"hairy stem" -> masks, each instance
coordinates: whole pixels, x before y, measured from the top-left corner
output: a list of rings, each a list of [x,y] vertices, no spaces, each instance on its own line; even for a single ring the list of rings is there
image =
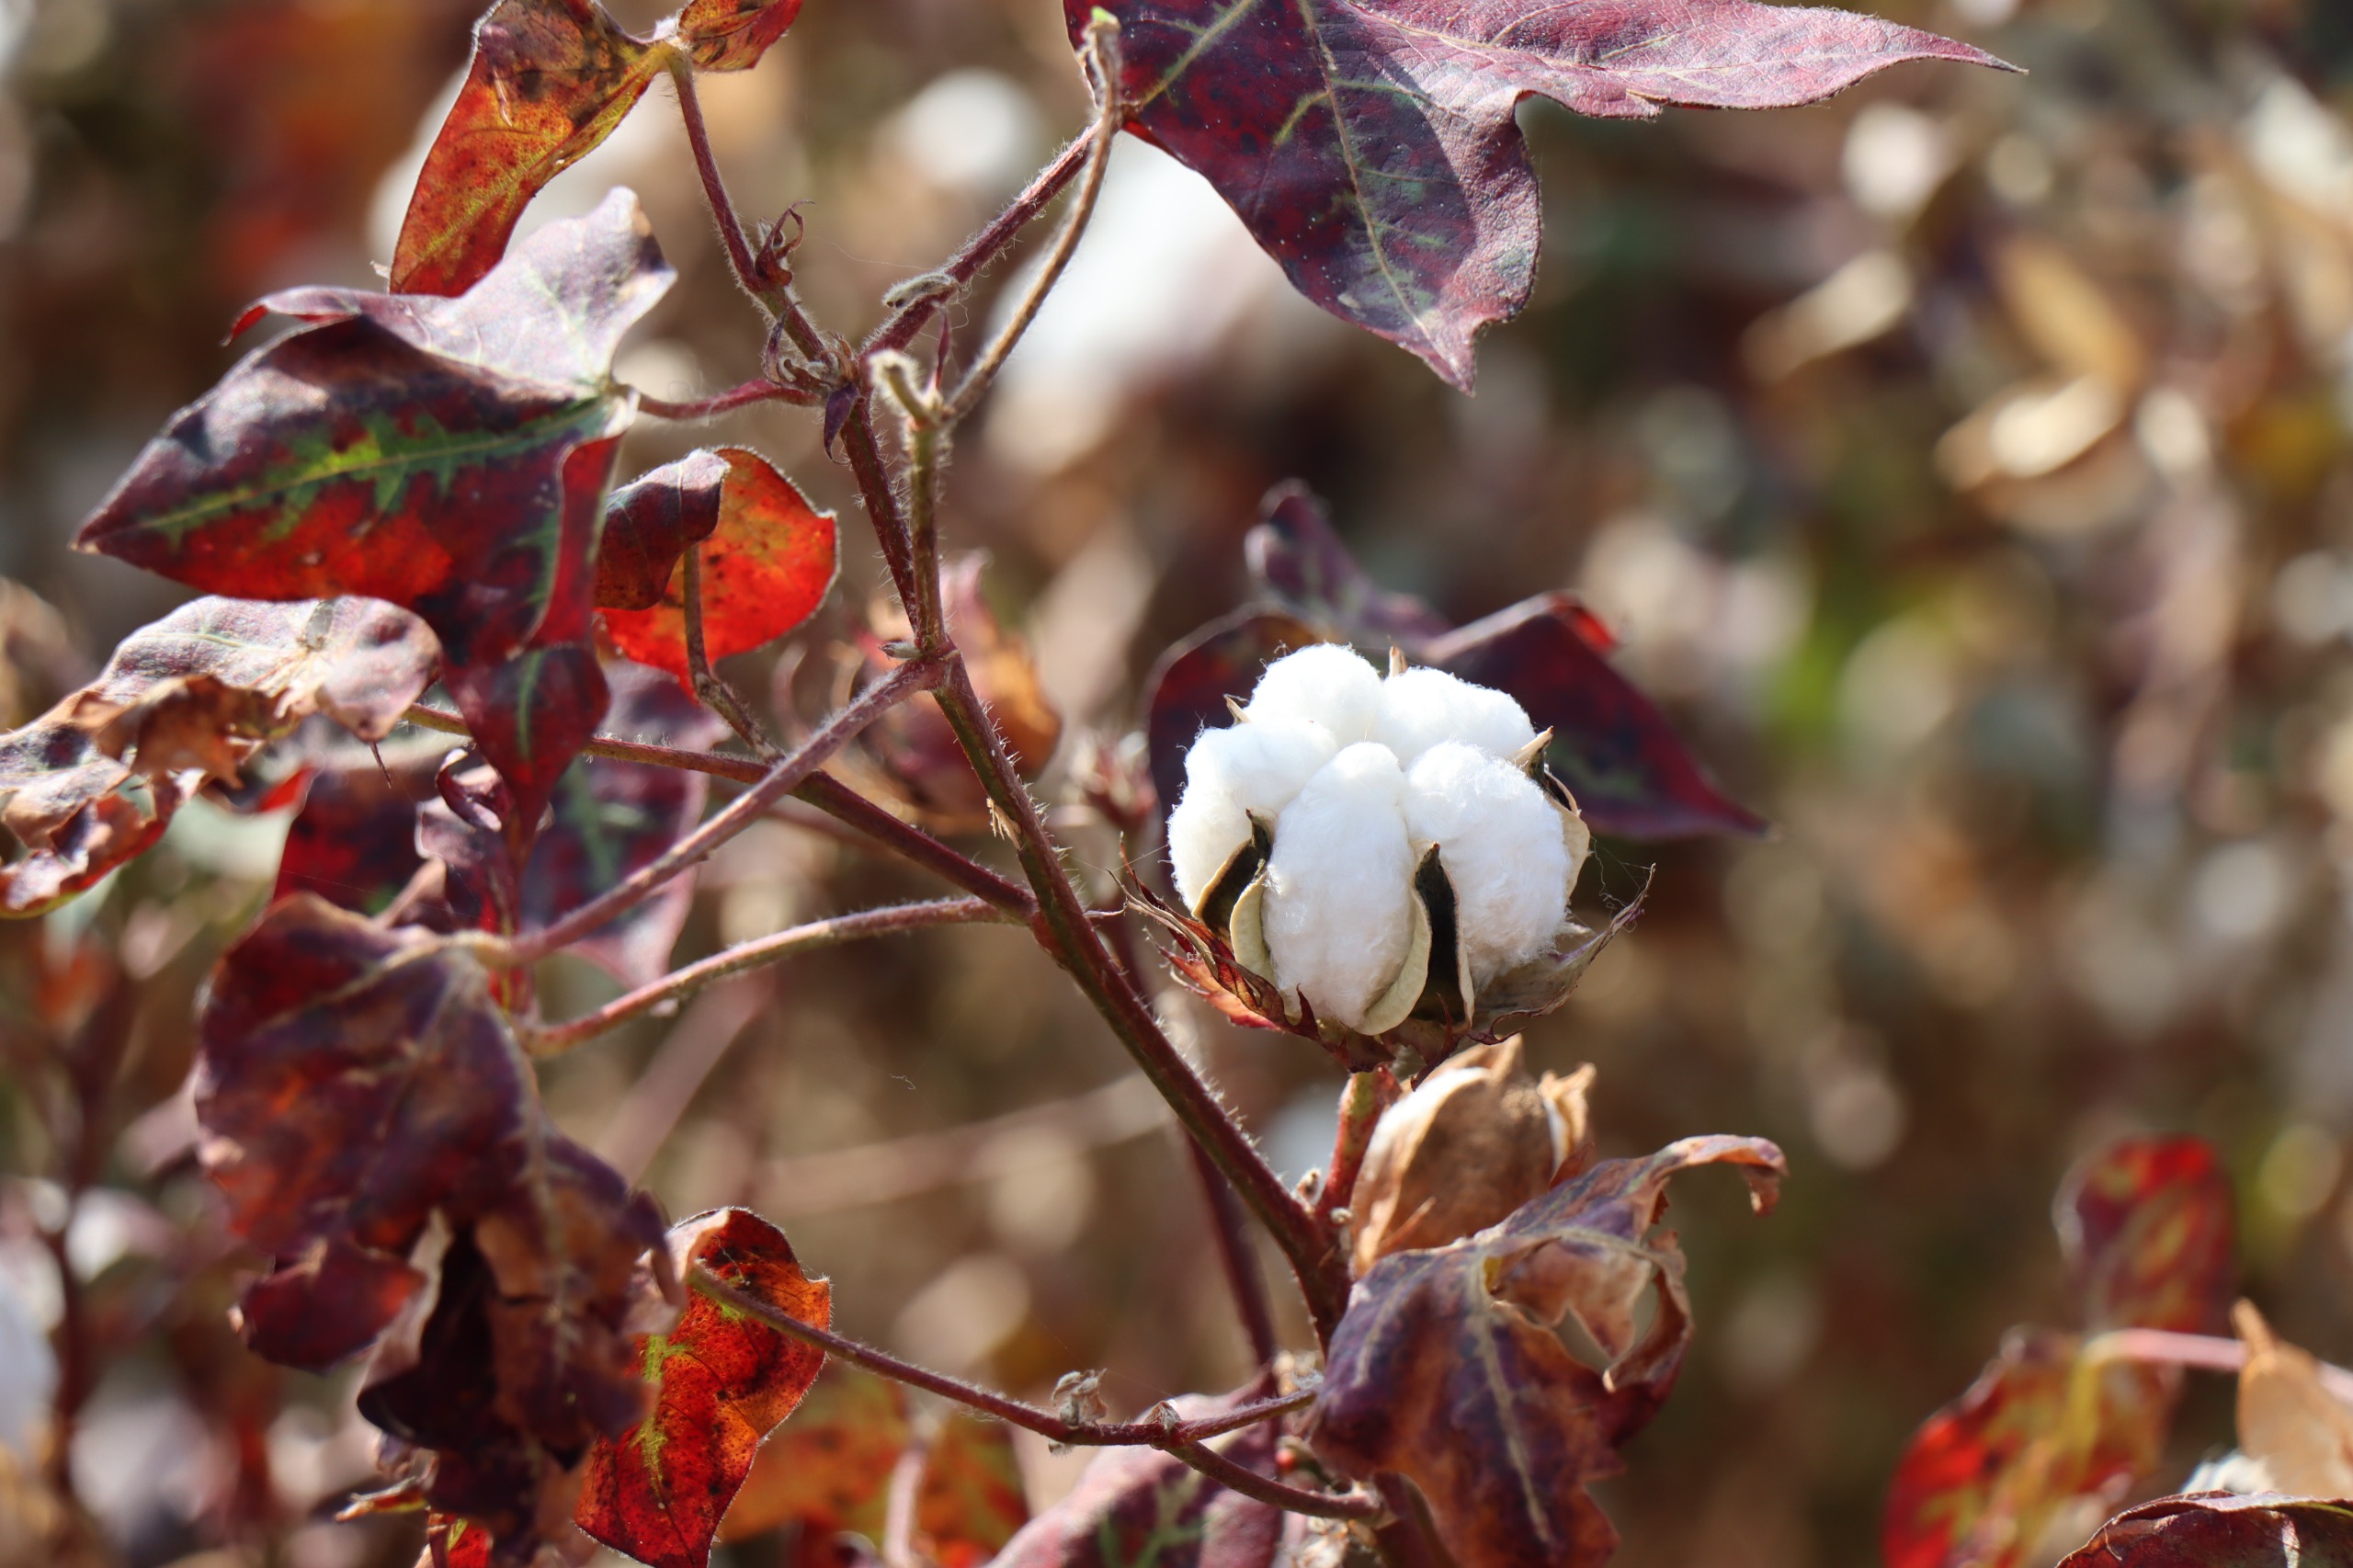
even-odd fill
[[[1132,1446],[1155,1448],[1235,1490],[1289,1510],[1332,1517],[1371,1518],[1381,1513],[1381,1505],[1370,1497],[1310,1492],[1267,1480],[1201,1447],[1206,1439],[1247,1427],[1312,1403],[1318,1391],[1306,1388],[1279,1398],[1256,1402],[1216,1416],[1189,1421],[1175,1418],[1126,1423],[1079,1422],[908,1362],[797,1318],[722,1279],[705,1265],[694,1264],[686,1281],[697,1292],[864,1369],[949,1400],[1063,1444],[1076,1446]]]
[[[740,217],[726,190],[709,136],[690,62],[674,54],[668,65],[686,131],[706,199],[733,272],[741,286],[765,307],[768,290],[756,265],[754,253]]]
[[[1319,1221],[1336,1233],[1342,1210],[1348,1209],[1374,1130],[1383,1108],[1379,1072],[1353,1074],[1343,1090],[1331,1164],[1317,1200],[1315,1211]]]
[[[785,386],[763,378],[745,382],[707,398],[676,402],[656,398],[639,391],[636,403],[640,411],[652,416],[675,421],[693,421],[710,418],[743,407],[776,401],[806,407],[820,401],[814,393],[800,388]]]
[[[738,835],[824,764],[837,750],[901,699],[936,685],[943,673],[938,663],[918,659],[905,663],[836,713],[790,755],[779,760],[754,787],[645,866],[548,926],[514,937],[474,944],[484,961],[509,966],[529,965],[589,935]]]
[[[2119,1359],[2177,1366],[2234,1375],[2244,1369],[2249,1357],[2245,1344],[2235,1338],[2143,1328],[2124,1328],[2099,1333],[2086,1343],[2081,1353],[2086,1360]],[[2321,1381],[2333,1396],[2353,1406],[2353,1370],[2323,1362],[2318,1369]]]
[[[839,946],[854,940],[950,925],[1005,921],[1005,913],[983,900],[970,898],[887,906],[807,923],[736,945],[672,972],[582,1017],[534,1031],[528,1043],[533,1054],[558,1054],[661,1006],[680,999],[708,984],[734,974],[804,952]]]
[[[763,762],[772,763],[783,755],[743,699],[713,669],[707,652],[701,576],[701,543],[690,543],[681,555],[685,637],[690,677],[696,693]]]
[[[1067,267],[1095,210],[1118,129],[1123,118],[1117,23],[1098,9],[1086,32],[1089,65],[1098,97],[1097,114],[1090,147],[1074,201],[1046,260],[1003,328],[993,339],[946,401],[946,420],[951,425],[966,416],[983,397],[1013,348],[1028,330]]]
[[[1026,921],[1035,915],[1035,901],[1030,892],[864,797],[832,776],[817,772],[791,791],[792,796],[858,833],[864,839]],[[742,784],[757,784],[767,775],[767,766],[738,756],[596,736],[582,749],[585,756],[701,773]],[[470,730],[460,714],[423,704],[414,704],[404,716],[405,722],[443,733],[468,737]]]

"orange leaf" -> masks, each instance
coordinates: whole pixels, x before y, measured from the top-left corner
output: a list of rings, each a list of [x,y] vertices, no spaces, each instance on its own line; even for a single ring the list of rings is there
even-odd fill
[[[790,26],[800,11],[801,0],[691,0],[677,17],[677,37],[687,47],[693,63],[701,70],[727,71],[751,68]]]

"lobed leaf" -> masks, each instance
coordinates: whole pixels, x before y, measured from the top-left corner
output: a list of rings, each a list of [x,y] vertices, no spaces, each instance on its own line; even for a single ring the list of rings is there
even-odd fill
[[[2215,1151],[2204,1139],[2184,1136],[2146,1136],[2118,1139],[2086,1157],[2065,1176],[2054,1202],[2054,1222],[2089,1328],[2142,1327],[2188,1333],[2212,1333],[2225,1322],[2235,1290],[2233,1194]]]
[[[1328,311],[1408,348],[1464,391],[1472,382],[1475,334],[1527,302],[1542,224],[1537,182],[1514,117],[1520,98],[1538,93],[1587,116],[1649,118],[1665,103],[1751,109],[1814,102],[1899,61],[1936,58],[1999,66],[1990,55],[1943,38],[1848,13],[1730,0],[1599,0],[1533,9],[1507,0],[1112,0],[1103,7],[1119,20],[1129,126],[1207,177],[1303,293]],[[1082,41],[1097,0],[1063,0],[1072,40]]]
[[[685,633],[683,551],[699,541],[700,582],[706,653],[713,661],[762,646],[805,622],[830,592],[838,572],[835,517],[814,509],[796,487],[756,453],[736,447],[697,453],[638,480],[614,497],[606,526],[610,565],[600,556],[597,595],[612,643],[628,657],[687,679],[688,667]]]
[[[699,69],[719,71],[745,70],[756,64],[767,50],[783,35],[799,15],[801,0],[691,0],[676,17],[676,37],[687,48],[689,58]]]
[[[667,49],[646,44],[623,32],[594,0],[499,0],[478,24],[468,74],[426,158],[395,244],[390,285],[399,294],[461,294],[496,266],[525,208],[544,185],[609,136],[665,65]]]
[[[343,290],[301,290],[277,302],[316,322],[250,355],[153,440],[84,527],[77,542],[199,588],[276,600],[358,593],[412,608],[437,631],[453,666],[490,664],[524,645],[576,600],[584,635],[597,528],[616,438],[632,410],[608,376],[613,346],[673,280],[632,195],[617,190],[590,216],[545,227],[460,300],[409,301]]]
[[[0,869],[0,912],[34,915],[85,889],[157,841],[182,799],[203,782],[233,784],[259,744],[290,733],[312,713],[325,715],[370,742],[383,736],[430,680],[439,650],[418,619],[386,605],[356,598],[277,605],[204,597],[126,638],[98,678],[32,723],[0,737],[0,820],[29,850],[26,857]]]
[[[2132,1507],[2104,1525],[2089,1543],[2064,1558],[2058,1568],[2318,1568],[2353,1562],[2353,1505],[2343,1501],[2302,1500],[2268,1494],[2200,1494],[2158,1499]]]
[[[722,1519],[749,1473],[761,1441],[798,1406],[824,1363],[824,1352],[699,1294],[691,1297],[675,1329],[640,1342],[637,1372],[658,1391],[654,1407],[636,1426],[590,1450],[575,1522],[595,1540],[657,1568],[703,1568]],[[672,1267],[681,1278],[697,1263],[794,1318],[825,1328],[831,1322],[831,1286],[805,1275],[781,1231],[747,1210],[727,1208],[674,1226],[668,1237]]]
[[[322,768],[310,778],[302,802],[290,823],[272,895],[273,903],[299,892],[310,892],[338,907],[370,917],[389,908],[425,863],[415,845],[419,807],[432,796],[432,765],[419,760],[381,767],[371,759],[349,766]]]
[[[1347,1475],[1396,1471],[1413,1480],[1427,1501],[1443,1544],[1461,1568],[1570,1568],[1606,1561],[1617,1535],[1586,1488],[1622,1469],[1617,1450],[1651,1419],[1671,1388],[1691,1331],[1681,1256],[1671,1236],[1649,1238],[1672,1176],[1703,1165],[1731,1165],[1747,1176],[1757,1209],[1768,1208],[1785,1166],[1779,1150],[1761,1140],[1719,1137],[1686,1139],[1645,1159],[1604,1161],[1519,1209],[1502,1223],[1443,1248],[1393,1252],[1359,1282],[1335,1335],[1310,1437],[1317,1450]],[[1574,1358],[1552,1326],[1571,1318],[1610,1361],[1600,1372]],[[1655,1297],[1646,1326],[1639,1309]]]

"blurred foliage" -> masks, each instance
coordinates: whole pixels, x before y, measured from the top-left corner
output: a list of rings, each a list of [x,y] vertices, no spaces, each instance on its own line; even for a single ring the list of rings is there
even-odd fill
[[[2059,1174],[2100,1137],[2141,1127],[2212,1137],[2236,1177],[2249,1286],[2287,1336],[2339,1361],[2353,1354],[2353,1199],[2342,1180],[2353,1077],[2353,12],[2337,0],[1926,0],[1881,9],[1999,51],[2031,75],[1901,70],[1816,109],[1615,126],[1525,108],[1551,210],[1536,303],[1483,344],[1476,398],[1298,301],[1202,184],[1139,143],[1120,148],[1094,233],[953,471],[950,540],[994,552],[986,587],[1070,722],[1049,791],[1132,725],[1135,687],[1156,653],[1244,591],[1239,543],[1269,484],[1306,479],[1378,576],[1463,620],[1551,586],[1585,593],[1732,795],[1778,824],[1766,841],[1603,847],[1582,897],[1597,912],[1652,880],[1648,912],[1528,1046],[1540,1069],[1597,1062],[1593,1126],[1605,1154],[1709,1131],[1781,1140],[1794,1173],[1769,1223],[1701,1183],[1679,1213],[1699,1329],[1682,1392],[1602,1494],[1636,1565],[1867,1563],[1889,1471],[1913,1426],[1967,1383],[2004,1325],[2064,1311],[2044,1214]],[[1103,1366],[1117,1406],[1232,1382],[1245,1359],[1179,1152],[1131,1095],[1102,1028],[1015,932],[924,933],[752,978],[553,1065],[550,1104],[574,1136],[638,1159],[674,1214],[743,1200],[786,1224],[854,1334],[1036,1394],[1070,1369]],[[149,430],[230,362],[220,335],[245,300],[288,282],[370,283],[464,52],[469,0],[0,0],[0,708],[21,723],[169,601],[167,586],[63,542]],[[222,1323],[236,1261],[187,1157],[188,1018],[209,962],[265,898],[283,822],[196,808],[104,893],[0,939],[0,1314],[53,1324],[64,1254],[97,1341],[61,1357],[90,1390],[72,1458],[108,1537],[136,1564],[276,1541],[297,1568],[404,1561],[414,1537],[314,1522],[369,1467],[350,1383],[284,1377],[246,1358]],[[1057,8],[1042,0],[818,0],[760,70],[705,84],[712,131],[739,202],[809,222],[795,265],[819,316],[847,331],[995,210],[1085,114]],[[661,84],[617,137],[543,195],[533,217],[583,211],[613,183],[638,188],[683,282],[624,354],[623,377],[668,398],[715,391],[754,372],[760,338],[712,244]],[[742,839],[707,870],[681,955],[926,885],[782,823]],[[1318,1051],[1179,1013],[1290,1175],[1324,1159],[1337,1085]],[[852,492],[806,415],[764,408],[716,422],[847,516]],[[779,668],[780,690],[850,661],[875,562],[856,549],[813,661]],[[2227,1391],[2193,1383],[2177,1467],[2229,1440]],[[633,434],[631,470],[677,457],[709,430]],[[1079,854],[1108,885],[1118,845],[1070,806]],[[611,994],[586,968],[556,976],[554,1012]],[[0,1516],[23,1467],[0,1399]],[[1069,1484],[1069,1462],[1023,1448],[1040,1496]]]

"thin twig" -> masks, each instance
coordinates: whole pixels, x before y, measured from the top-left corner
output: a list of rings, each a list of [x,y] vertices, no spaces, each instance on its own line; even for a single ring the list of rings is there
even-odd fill
[[[860,348],[860,358],[868,358],[879,352],[907,349],[947,302],[1008,250],[1025,228],[1046,210],[1087,163],[1101,132],[1093,125],[1067,146],[991,223],[972,237],[938,274],[950,287],[918,293],[879,327]]]
[[[1330,1167],[1318,1195],[1315,1212],[1319,1221],[1337,1233],[1341,1211],[1349,1209],[1358,1176],[1382,1108],[1380,1076],[1376,1071],[1352,1074],[1343,1091]]]
[[[701,543],[689,543],[681,557],[684,629],[689,675],[696,693],[764,762],[772,764],[783,754],[737,693],[716,672],[708,657],[701,583]]]
[[[1029,328],[1070,261],[1094,211],[1119,127],[1124,118],[1117,23],[1098,9],[1087,29],[1088,57],[1098,97],[1097,115],[1091,146],[1076,194],[1051,252],[1011,316],[945,401],[945,420],[951,426],[964,418],[985,393],[1007,357]]]
[[[740,972],[804,952],[839,946],[853,940],[950,925],[1005,921],[1005,913],[983,900],[971,898],[887,906],[808,923],[733,946],[664,976],[579,1017],[534,1031],[529,1041],[533,1055],[557,1054],[710,983]]]
[[[905,662],[819,727],[794,752],[770,767],[761,781],[645,866],[549,926],[509,938],[472,943],[483,961],[508,966],[529,965],[589,935],[741,833],[779,799],[790,792],[858,733],[904,698],[936,685],[942,676],[938,664],[918,658]]]
[[[813,405],[822,400],[815,392],[758,378],[706,398],[676,402],[657,398],[641,392],[636,394],[638,410],[652,416],[675,421],[696,421],[710,418],[743,407],[774,402],[803,406]]]
[[[915,1429],[892,1469],[887,1493],[884,1532],[881,1549],[884,1568],[918,1568],[918,1561],[912,1548],[917,1516],[917,1508],[935,1437],[934,1429],[926,1425]]]
[[[768,291],[757,267],[754,254],[741,220],[724,187],[700,106],[691,62],[675,53],[668,64],[690,148],[708,205],[719,233],[732,269],[739,283],[755,300],[766,304]]]
[[[2245,1343],[2235,1338],[2143,1328],[2127,1328],[2102,1332],[2086,1342],[2081,1354],[2085,1360],[2118,1359],[2179,1366],[2229,1374],[2242,1372],[2249,1358]],[[2353,1370],[2321,1362],[2318,1370],[2320,1381],[2333,1396],[2353,1405]]]
[[[861,795],[829,774],[817,773],[791,791],[793,797],[858,833],[863,838],[1025,920],[1035,916],[1035,901],[1028,889],[997,874]],[[584,756],[695,772],[741,784],[757,784],[768,772],[760,763],[739,756],[660,745],[600,735],[583,747]],[[471,733],[461,715],[426,704],[413,704],[403,718],[421,728],[463,737]]]

